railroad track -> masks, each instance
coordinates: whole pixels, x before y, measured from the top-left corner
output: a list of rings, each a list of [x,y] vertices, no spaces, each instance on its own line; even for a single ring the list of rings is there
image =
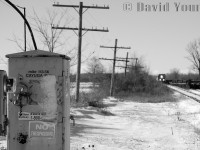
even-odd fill
[[[196,89],[196,92],[197,90],[200,94],[200,89]]]
[[[189,92],[196,94],[198,96],[199,95],[200,97],[200,90],[196,89],[197,90],[191,89],[193,90],[189,89]]]
[[[189,90],[181,88],[176,86],[168,85],[168,87],[184,95],[197,101],[200,102],[200,90]]]

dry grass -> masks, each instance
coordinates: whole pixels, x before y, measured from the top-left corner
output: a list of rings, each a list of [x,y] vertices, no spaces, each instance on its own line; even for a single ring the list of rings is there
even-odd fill
[[[160,95],[154,95],[143,93],[134,93],[136,94],[131,94],[130,96],[130,94],[126,96],[123,96],[123,98],[121,96],[118,98],[123,99],[124,99],[130,101],[138,102],[143,103],[156,103],[171,102],[176,102],[177,100],[173,94],[174,93],[168,93]]]
[[[79,102],[76,102],[75,100],[75,96],[73,95],[71,95],[71,106],[74,107],[85,107],[90,106],[100,108],[104,108],[107,106],[103,103],[103,99],[107,97],[108,96],[108,92],[103,88],[97,87],[99,88],[91,88],[91,91],[89,92],[81,92],[79,96]]]
[[[114,116],[114,114],[110,112],[107,108],[102,108],[98,111],[105,116]]]

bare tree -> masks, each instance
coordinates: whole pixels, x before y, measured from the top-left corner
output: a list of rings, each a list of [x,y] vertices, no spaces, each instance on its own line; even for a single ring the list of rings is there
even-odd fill
[[[178,80],[180,77],[180,73],[179,69],[175,68],[170,70],[169,78],[171,78],[173,80]]]
[[[131,73],[139,73],[145,70],[143,69],[145,65],[144,64],[144,57],[141,56],[139,59],[136,55],[136,54],[133,55],[135,56],[131,57],[136,59],[132,59],[130,63],[131,68],[130,66],[129,71]]]
[[[66,20],[64,24],[61,25],[65,27],[68,21],[69,20],[65,19],[64,18],[66,14],[66,11],[63,12],[58,14],[57,12],[48,10],[47,13],[48,17],[45,19],[40,18],[34,10],[34,17],[32,17],[33,22],[32,24],[34,28],[35,32],[36,30],[39,35],[40,35],[41,39],[41,41],[44,47],[47,47],[50,52],[53,52],[60,47],[64,45],[65,42],[64,42],[60,39],[63,38],[62,35],[64,30],[60,30],[52,29],[52,26],[55,24],[59,26],[62,22],[64,20]]]
[[[105,70],[104,66],[103,66],[98,58],[94,56],[94,57],[91,58],[87,64],[88,68],[88,72],[91,73],[96,74],[97,73],[101,73],[105,72]]]
[[[22,39],[18,37],[14,34],[13,33],[13,38],[11,39],[7,39],[13,42],[17,45],[18,49],[18,51],[25,51],[24,47],[23,43],[24,45],[24,39]],[[34,48],[32,44],[32,42],[28,41],[26,41],[27,49],[28,50],[33,50]]]
[[[187,53],[188,51],[189,56],[187,58],[190,62],[191,60],[192,66],[192,67],[194,70],[198,71],[200,77],[200,39],[198,40],[194,40],[193,42],[189,43],[186,49]]]
[[[100,80],[101,80],[102,74],[103,72],[104,74],[105,70],[104,66],[103,66],[98,58],[94,56],[95,57],[93,57],[88,61],[87,66],[88,68],[87,69],[88,71],[91,75],[90,79],[91,78],[93,83],[93,87],[95,87],[95,83]]]
[[[66,19],[65,17],[67,13],[67,10],[58,13],[55,11],[53,11],[47,10],[47,17],[43,18],[38,16],[36,12],[33,9],[34,14],[33,17],[30,17],[31,19],[30,23],[32,27],[37,34],[35,36],[39,35],[38,36],[40,37],[40,47],[42,47],[42,49],[46,49],[51,52],[63,50],[64,44],[65,44],[67,40],[64,36],[63,33],[64,29],[60,30],[52,29],[52,27],[55,23],[57,25],[55,26],[60,26],[62,23],[62,26],[66,26],[68,23],[72,21],[72,19]],[[22,51],[24,51],[23,42],[23,40],[18,37],[14,35],[12,40],[11,38],[10,40],[16,43],[18,48]],[[72,48],[72,49],[64,53],[66,53],[66,54],[70,53],[71,55],[75,55],[74,52],[74,48]],[[30,50],[32,50],[32,46],[30,46],[29,43],[27,49]],[[28,39],[27,42],[28,44]]]
[[[64,11],[60,13],[60,10],[58,14],[56,11],[52,11],[48,10],[47,12],[47,16],[42,18],[43,17],[39,17],[35,11],[33,9],[34,14],[33,17],[29,17],[31,18],[31,25],[37,35],[39,35],[40,39],[39,42],[39,47],[43,47],[40,49],[46,49],[51,52],[58,52],[62,51],[62,52],[63,53],[71,57],[71,61],[70,65],[73,66],[77,64],[77,54],[76,56],[77,50],[77,46],[71,47],[73,48],[66,50],[68,51],[63,51],[67,49],[65,48],[67,41],[72,37],[67,37],[67,39],[64,35],[64,29],[52,29],[52,26],[61,26],[65,27],[68,23],[69,24],[73,19],[74,18],[66,19],[67,11],[67,9],[64,9]],[[14,42],[15,42],[18,48],[22,51],[24,51],[23,43],[23,39],[21,39],[18,37],[14,35],[12,40],[11,38],[10,40]],[[94,52],[91,52],[86,58],[85,57],[81,63],[85,62],[92,56]],[[33,48],[29,42],[29,40],[27,40],[28,45],[27,48],[28,50],[32,50]]]

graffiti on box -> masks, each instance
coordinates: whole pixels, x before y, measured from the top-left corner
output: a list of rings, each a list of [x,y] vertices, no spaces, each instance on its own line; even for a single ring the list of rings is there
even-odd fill
[[[19,73],[16,87],[16,91],[15,93],[16,97],[20,97],[18,96],[19,94],[17,93],[21,93],[22,96],[21,97],[22,101],[24,101],[29,105],[39,105],[39,106],[41,109],[41,111],[46,113],[46,115],[42,117],[45,120],[54,119],[56,118],[57,108],[57,102],[56,77],[55,75],[51,75],[49,70],[41,70],[35,71],[37,70],[32,70],[26,72],[25,77]],[[27,117],[27,113],[26,116],[24,113],[23,117],[25,118]],[[26,95],[27,95],[27,97],[23,96]],[[39,119],[40,119],[39,115],[38,118]],[[23,92],[20,91],[24,90],[23,91]]]

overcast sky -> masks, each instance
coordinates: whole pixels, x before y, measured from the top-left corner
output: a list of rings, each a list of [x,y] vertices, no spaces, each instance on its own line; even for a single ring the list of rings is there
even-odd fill
[[[87,32],[83,37],[83,42],[82,46],[83,50],[83,54],[82,58],[86,59],[92,52],[94,56],[106,58],[113,58],[113,50],[99,48],[100,45],[110,46],[114,46],[115,39],[118,39],[118,46],[131,47],[131,50],[126,50],[120,49],[116,52],[118,57],[126,57],[126,53],[129,52],[130,58],[135,52],[138,57],[143,57],[143,60],[150,70],[151,73],[165,73],[170,72],[171,69],[176,68],[183,72],[190,72],[190,62],[186,59],[187,55],[186,48],[189,43],[194,40],[200,38],[200,0],[185,1],[183,0],[167,0],[163,1],[153,0],[145,0],[141,1],[137,0],[84,0],[83,5],[91,5],[96,4],[100,6],[109,5],[110,9],[109,10],[95,9],[88,9],[83,16],[83,27],[89,28],[96,27],[101,29],[104,27],[109,29],[109,33],[99,32]],[[12,42],[8,39],[13,39],[13,35],[23,40],[23,20],[16,11],[7,4],[4,0],[0,0],[0,27],[1,59],[0,69],[7,70],[7,65],[4,64],[6,54],[14,53],[20,51],[14,42]],[[26,7],[27,18],[31,23],[31,18],[33,15],[33,8],[40,18],[45,18],[47,15],[47,10],[62,12],[66,10],[67,27],[78,27],[78,13],[72,8],[60,8],[52,6],[53,2],[67,5],[71,4],[78,5],[80,1],[76,0],[60,0],[56,1],[50,0],[12,0],[13,3],[22,7]],[[66,30],[64,36],[67,44],[64,49],[57,52],[66,54],[68,50],[76,48],[78,39],[75,33],[71,30]],[[36,38],[38,49],[44,49],[41,45],[41,40],[34,31]],[[150,10],[142,10],[142,5],[155,5]],[[190,5],[196,5],[195,9],[191,12],[186,10]],[[108,61],[102,61],[104,65],[109,66],[113,63]],[[27,29],[27,36],[30,37],[30,35]],[[82,71],[86,70],[84,66]],[[157,4],[157,9],[155,9]]]

